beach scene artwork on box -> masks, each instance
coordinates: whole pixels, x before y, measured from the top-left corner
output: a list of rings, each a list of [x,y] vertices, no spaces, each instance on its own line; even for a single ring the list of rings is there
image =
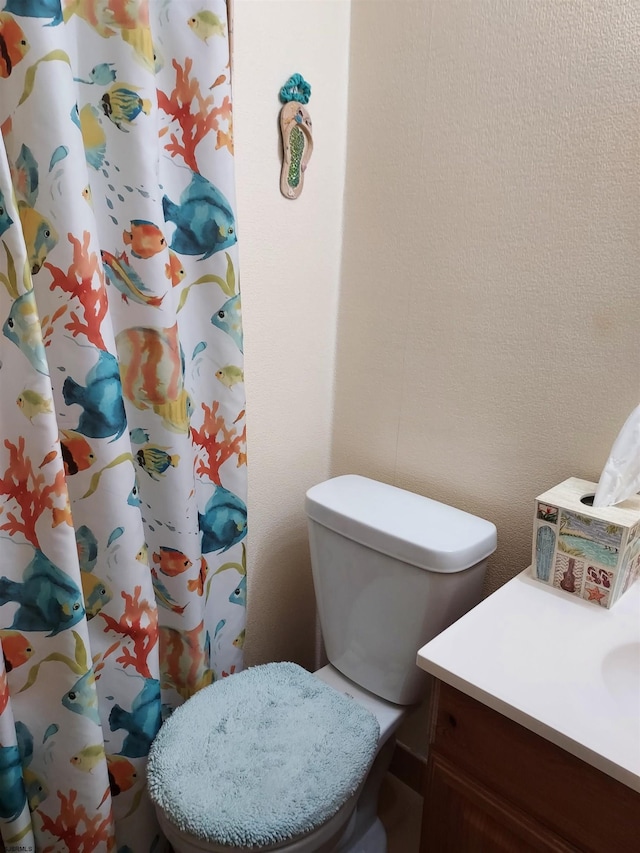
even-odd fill
[[[623,532],[621,526],[601,520],[571,512],[566,510],[561,511],[558,544],[558,548],[565,553],[574,556],[584,558],[605,567],[616,568]]]

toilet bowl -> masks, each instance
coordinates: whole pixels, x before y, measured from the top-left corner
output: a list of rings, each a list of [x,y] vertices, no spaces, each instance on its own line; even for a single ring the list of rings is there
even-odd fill
[[[359,704],[375,716],[379,725],[379,735],[376,754],[359,793],[350,825],[346,827],[335,850],[341,853],[386,853],[386,835],[383,825],[377,815],[378,797],[381,785],[391,761],[395,745],[395,734],[407,712],[407,708],[387,701],[378,697],[351,681],[329,664],[314,673],[315,677]]]
[[[421,496],[359,476],[347,474],[310,488],[306,499],[313,578],[320,621],[329,664],[312,675],[289,663],[252,668],[208,687],[187,701],[163,726],[149,755],[148,786],[163,831],[177,853],[253,853],[276,850],[291,853],[386,853],[386,836],[376,815],[378,791],[394,750],[395,734],[407,708],[423,698],[428,678],[414,665],[417,650],[480,601],[487,558],[496,548],[496,529],[490,522]],[[245,738],[252,743],[248,754],[242,748]]]
[[[265,678],[271,685],[281,669],[286,676],[291,669],[295,678],[302,678],[304,684],[315,684],[336,700],[358,710],[357,727],[372,725],[373,736],[368,743],[369,753],[364,759],[346,798],[335,813],[330,803],[325,817],[310,831],[298,832],[287,838],[256,845],[256,838],[244,838],[244,844],[235,844],[234,850],[282,850],[299,853],[324,850],[373,853],[386,850],[384,831],[376,816],[378,790],[390,762],[394,744],[393,735],[405,713],[405,709],[374,696],[342,675],[329,664],[311,675],[294,664],[272,664],[245,671],[239,677],[207,687],[196,700],[185,703],[163,727],[151,750],[148,767],[149,785],[161,828],[177,853],[230,851],[230,844],[211,841],[211,837],[228,839],[242,834],[242,827],[233,821],[218,820],[208,827],[192,815],[194,804],[201,813],[217,808],[225,810],[228,804],[212,801],[206,803],[206,795],[198,802],[203,786],[215,786],[219,781],[211,777],[210,766],[220,758],[218,742],[210,743],[211,733],[216,737],[222,723],[225,738],[234,739],[227,717],[231,716],[240,730],[256,716],[256,726],[260,728],[261,700],[267,717],[274,703],[271,690],[263,696]],[[247,802],[237,806],[248,814],[269,806],[263,800],[263,786],[288,784],[281,777],[287,768],[270,766]],[[256,710],[250,712],[248,721],[239,720],[246,698],[244,694],[235,702],[226,694],[243,679],[257,675],[262,676],[262,684],[253,686],[258,698]],[[342,751],[345,747],[345,725],[328,717],[313,724],[327,727],[333,746]],[[304,725],[308,708],[294,707],[293,713],[283,708],[278,714],[289,714],[285,725],[294,728]],[[333,789],[341,785],[341,768],[331,764],[329,786]],[[315,813],[324,794],[315,790],[306,805]],[[184,790],[184,778],[191,775],[195,794]],[[269,831],[277,832],[280,818],[276,815]],[[253,757],[260,748],[260,743],[247,747]],[[238,777],[242,777],[246,767],[236,766]],[[305,749],[314,750],[314,744],[305,742]],[[222,707],[220,714],[215,713],[214,706]],[[195,738],[195,754],[190,753]],[[299,784],[294,778],[293,788]]]

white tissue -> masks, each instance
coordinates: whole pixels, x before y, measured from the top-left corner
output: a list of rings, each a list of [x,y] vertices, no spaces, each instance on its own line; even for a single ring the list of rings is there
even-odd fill
[[[602,472],[595,495],[593,503],[593,507],[603,507],[620,503],[636,493],[640,490],[640,404],[630,415],[624,424],[613,445],[608,459]]]

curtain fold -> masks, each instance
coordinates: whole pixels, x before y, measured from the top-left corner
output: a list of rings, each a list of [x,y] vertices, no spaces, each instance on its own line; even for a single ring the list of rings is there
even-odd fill
[[[6,850],[151,852],[165,849],[145,789],[145,757],[164,716],[204,685],[242,669],[246,596],[246,445],[243,358],[235,205],[228,9],[223,0],[7,0],[0,16],[0,286],[0,644],[0,833]]]

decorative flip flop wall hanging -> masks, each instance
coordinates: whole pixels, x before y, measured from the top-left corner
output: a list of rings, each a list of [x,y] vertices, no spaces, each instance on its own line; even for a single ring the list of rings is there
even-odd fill
[[[295,199],[302,193],[305,172],[313,150],[312,125],[311,119],[305,106],[310,99],[311,87],[300,74],[293,74],[280,91],[280,99],[284,105],[280,113],[280,125],[283,147],[283,160],[280,184],[281,193],[285,198]]]

